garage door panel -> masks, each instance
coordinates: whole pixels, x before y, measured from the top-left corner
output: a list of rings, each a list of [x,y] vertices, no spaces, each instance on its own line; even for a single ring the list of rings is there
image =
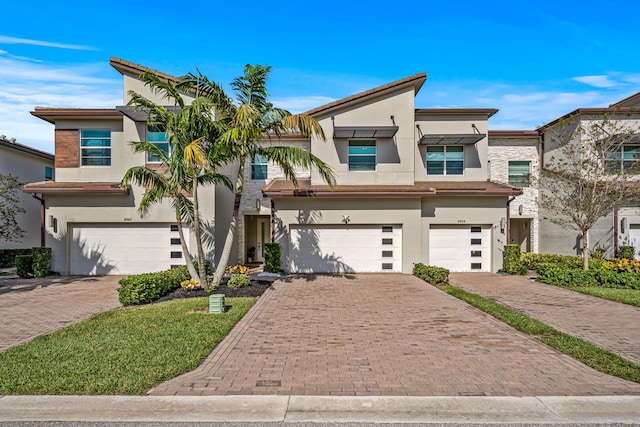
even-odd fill
[[[429,232],[429,264],[446,268],[452,271],[491,271],[491,225],[485,225],[431,225]]]
[[[401,245],[402,231],[400,226],[387,227],[384,232],[382,226],[373,225],[361,226],[323,226],[291,225],[291,233],[290,256],[290,269],[294,272],[350,273],[357,272],[401,272]]]
[[[73,226],[70,254],[70,274],[88,275],[101,274],[120,274],[124,275],[154,272],[168,269],[173,265],[181,265],[185,263],[180,244],[171,244],[171,239],[179,239],[178,231],[171,231],[171,224],[138,224],[134,225],[114,224],[77,224]]]

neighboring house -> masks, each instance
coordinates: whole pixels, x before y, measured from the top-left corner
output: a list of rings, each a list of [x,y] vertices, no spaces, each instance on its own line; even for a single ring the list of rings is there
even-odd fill
[[[54,159],[53,155],[17,142],[15,138],[7,139],[5,135],[0,135],[0,174],[6,175],[11,174],[26,183],[53,179],[54,175],[53,169]],[[20,192],[19,196],[21,200],[21,207],[27,211],[17,217],[19,226],[26,232],[25,237],[17,242],[9,242],[0,239],[0,249],[29,248],[43,245],[42,239],[44,236],[41,232],[41,202],[28,194]]]

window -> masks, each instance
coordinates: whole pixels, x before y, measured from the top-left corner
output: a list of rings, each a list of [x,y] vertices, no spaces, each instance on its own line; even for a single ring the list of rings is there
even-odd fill
[[[628,172],[638,173],[638,169],[640,166],[640,145],[623,145],[608,157],[606,163],[606,168],[609,173],[613,174],[618,173]]]
[[[171,251],[170,256],[172,258],[182,258],[182,252],[180,251]]]
[[[463,175],[464,167],[464,146],[437,146],[427,146],[426,155],[427,171],[427,175]]]
[[[170,239],[171,245],[181,245],[181,243],[180,238],[172,238]]]
[[[393,232],[393,226],[382,226],[382,232],[384,233],[389,232]]]
[[[526,188],[529,187],[530,183],[531,165],[530,161],[508,161],[508,183],[511,185],[522,188]]]
[[[482,269],[482,264],[480,263],[471,263],[471,269]]]
[[[393,251],[382,251],[382,257],[393,257]]]
[[[349,171],[376,171],[376,158],[377,152],[375,140],[350,140],[348,148],[348,167]]]
[[[54,180],[54,172],[52,167],[46,166],[45,167],[45,181],[50,181]]]
[[[158,125],[148,125],[147,130],[147,142],[154,144],[157,147],[168,155],[170,152],[170,145],[168,139],[168,135],[166,131],[162,126]],[[160,163],[162,160],[161,155],[148,153],[147,156],[147,162],[152,163]]]
[[[251,175],[252,179],[257,180],[266,180],[268,177],[268,159],[264,156],[256,154],[252,160],[251,169]]]
[[[471,245],[481,245],[482,243],[482,239],[480,238],[472,238],[471,241]]]
[[[393,263],[382,263],[382,269],[385,270],[392,270],[393,268]]]
[[[81,154],[81,166],[111,166],[111,130],[81,130],[81,136],[80,146]]]
[[[469,228],[472,233],[474,233],[482,232],[482,227],[478,226],[473,226]]]
[[[391,238],[383,238],[382,240],[382,244],[385,245],[392,245],[393,243],[393,239]]]
[[[471,252],[471,257],[481,257],[482,255],[482,251],[478,250],[474,250],[472,251]]]
[[[178,225],[176,224],[171,224],[170,227],[170,231],[178,231]]]

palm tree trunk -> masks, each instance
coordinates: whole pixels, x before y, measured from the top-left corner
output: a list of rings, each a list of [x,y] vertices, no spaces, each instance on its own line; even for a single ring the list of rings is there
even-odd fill
[[[179,212],[176,212],[176,218],[177,226],[184,258],[186,263],[187,268],[191,278],[201,283],[195,268],[184,237],[184,233],[181,216],[180,216]]]
[[[240,164],[234,192],[234,201],[232,217],[228,232],[225,240],[225,244],[215,272],[213,285],[218,286],[228,266],[236,229],[239,222],[239,216],[240,204],[243,192],[244,174],[246,156],[243,156],[240,160]]]
[[[204,263],[203,251],[201,235],[200,224],[199,208],[197,180],[197,172],[194,177],[193,186],[193,195],[194,217],[194,232],[196,240],[198,264],[198,273],[201,280],[201,286],[205,287],[207,283],[206,271]]]

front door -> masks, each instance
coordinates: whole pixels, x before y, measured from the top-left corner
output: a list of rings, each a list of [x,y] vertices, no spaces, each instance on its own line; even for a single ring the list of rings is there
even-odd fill
[[[530,252],[531,248],[530,245],[530,231],[531,219],[516,218],[518,219],[511,218],[510,237],[510,243],[519,245],[522,252]]]
[[[270,217],[259,217],[257,220],[257,228],[256,230],[257,234],[256,239],[257,243],[256,248],[256,262],[264,262],[264,244],[271,242],[270,229]]]

